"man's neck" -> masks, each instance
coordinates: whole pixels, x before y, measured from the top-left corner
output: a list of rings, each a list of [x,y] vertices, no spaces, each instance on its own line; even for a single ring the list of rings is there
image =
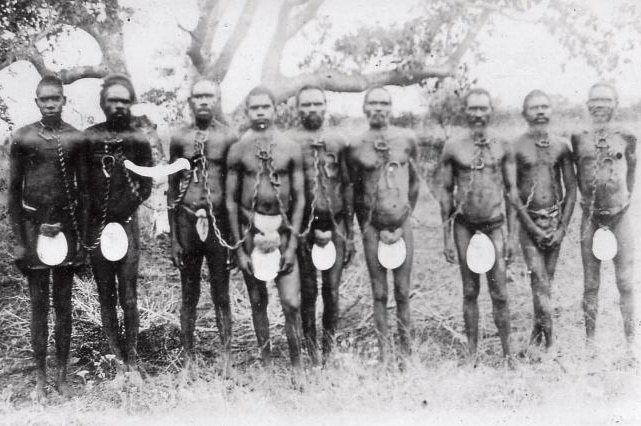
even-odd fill
[[[51,117],[47,117],[43,116],[40,121],[40,122],[45,128],[52,129],[56,129],[60,128],[62,124],[62,120],[60,116]]]
[[[211,126],[212,122],[212,118],[207,118],[209,119],[196,119],[195,122],[196,127],[201,130],[205,130]]]
[[[106,122],[106,126],[109,130],[116,131],[122,131],[128,129],[130,126],[130,120],[107,120]]]
[[[472,137],[474,140],[478,140],[486,138],[486,128],[479,128],[473,127],[471,128],[470,129],[470,133]]]
[[[529,127],[528,131],[528,135],[532,137],[539,138],[547,138],[547,137],[549,133],[549,128],[548,124],[531,124]]]
[[[592,123],[592,127],[595,132],[608,132],[611,128],[611,121],[606,121],[602,122],[594,122]]]
[[[370,130],[375,131],[383,131],[387,129],[388,128],[388,124],[386,123],[379,125],[370,125]]]

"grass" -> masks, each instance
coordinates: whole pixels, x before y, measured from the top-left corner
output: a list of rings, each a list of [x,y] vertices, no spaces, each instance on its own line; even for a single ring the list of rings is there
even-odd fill
[[[222,379],[217,362],[220,349],[208,286],[203,284],[197,324],[199,363],[190,373],[179,370],[180,349],[179,326],[180,285],[177,271],[169,264],[167,237],[145,241],[140,271],[139,302],[141,317],[140,356],[147,378],[141,388],[114,389],[109,386],[115,371],[100,324],[95,286],[90,277],[76,278],[74,290],[74,328],[70,373],[77,396],[67,401],[52,391],[45,406],[33,402],[30,395],[34,382],[29,340],[29,308],[26,282],[9,263],[9,239],[0,242],[0,383],[0,424],[109,424],[206,423],[229,424],[391,424],[638,424],[641,420],[639,369],[627,362],[612,266],[606,264],[602,279],[596,353],[586,350],[581,307],[582,275],[578,241],[578,213],[574,218],[563,246],[553,292],[556,350],[549,354],[527,346],[532,320],[531,294],[525,267],[520,257],[510,269],[509,283],[513,349],[522,353],[513,372],[504,368],[500,355],[500,346],[491,315],[491,305],[485,283],[479,301],[481,309],[479,359],[476,367],[463,362],[462,294],[458,267],[446,263],[442,257],[441,228],[437,204],[425,185],[414,219],[416,247],[411,300],[413,331],[413,353],[405,369],[377,364],[369,284],[361,249],[353,264],[346,270],[341,288],[341,317],[336,358],[325,370],[306,369],[305,376],[294,381],[289,371],[282,317],[275,288],[271,285],[269,310],[276,363],[272,372],[260,368],[246,291],[238,273],[232,275],[231,296],[234,319],[233,352],[237,375],[232,379]],[[389,300],[389,323],[395,324],[394,300]],[[6,220],[0,222],[0,235],[8,235]],[[640,216],[638,197],[630,211]],[[53,367],[53,342],[51,338],[49,363]],[[319,298],[318,313],[323,311]]]

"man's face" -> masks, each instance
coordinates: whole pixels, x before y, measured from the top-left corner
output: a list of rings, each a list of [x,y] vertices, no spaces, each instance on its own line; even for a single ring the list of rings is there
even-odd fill
[[[194,115],[197,120],[212,120],[214,109],[220,98],[218,87],[216,84],[210,81],[200,81],[193,86],[191,95],[189,99],[189,104]]]
[[[300,93],[297,107],[299,116],[302,124],[306,129],[313,130],[319,129],[323,125],[326,109],[326,105],[323,93],[319,90],[315,89],[307,90]]]
[[[376,89],[370,92],[364,102],[363,110],[372,128],[380,128],[386,126],[391,112],[391,97],[384,89]]]
[[[465,113],[468,125],[471,129],[477,129],[481,130],[486,128],[489,123],[492,109],[490,98],[484,94],[472,94],[468,96],[466,104]]]
[[[270,127],[273,121],[275,113],[275,108],[270,97],[266,94],[260,94],[258,95],[253,95],[248,98],[246,108],[246,113],[250,121],[251,127],[256,130],[261,130]]]
[[[607,123],[611,120],[617,105],[617,97],[615,92],[610,87],[602,86],[597,86],[590,91],[587,106],[592,119],[595,124]]]
[[[43,118],[56,118],[61,116],[63,107],[66,103],[66,99],[61,88],[53,85],[45,85],[47,84],[41,86],[37,89],[35,102],[41,113]]]
[[[551,108],[549,99],[545,96],[541,95],[539,96],[535,96],[529,99],[526,104],[523,113],[525,119],[529,125],[540,125],[549,123],[551,114]]]
[[[131,95],[128,89],[121,85],[116,84],[107,88],[105,94],[104,102],[102,107],[108,121],[117,120],[124,120],[130,118],[130,111],[132,104]]]

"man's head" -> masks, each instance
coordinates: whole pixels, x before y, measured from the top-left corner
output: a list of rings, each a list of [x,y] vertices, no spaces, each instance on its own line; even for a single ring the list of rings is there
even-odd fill
[[[468,91],[463,100],[465,110],[464,110],[468,125],[471,129],[484,130],[489,123],[492,110],[492,102],[490,94],[486,89],[480,88],[475,88]]]
[[[326,99],[324,91],[318,86],[307,85],[301,88],[296,95],[296,103],[299,116],[301,123],[306,129],[313,130],[319,129],[323,124],[326,111]]]
[[[258,86],[251,90],[247,96],[246,101],[246,113],[249,120],[251,128],[255,130],[264,130],[272,125],[276,112],[275,105],[275,96],[269,89],[263,86]]]
[[[210,80],[203,79],[198,81],[193,84],[189,100],[189,104],[196,121],[208,122],[212,120],[215,108],[220,99],[220,88],[218,84]]]
[[[522,115],[530,126],[544,125],[549,123],[552,110],[551,107],[551,102],[549,96],[541,90],[535,89],[528,93],[525,97],[523,103]]]
[[[364,98],[363,111],[368,119],[371,128],[381,128],[387,126],[391,112],[392,103],[391,96],[387,89],[382,86],[376,86],[367,91]]]
[[[57,120],[61,117],[63,108],[66,103],[66,98],[64,95],[63,83],[57,76],[44,76],[37,85],[35,102],[42,115],[43,120]]]
[[[131,80],[127,76],[120,74],[115,74],[106,77],[103,82],[102,89],[100,93],[100,105],[106,117],[108,122],[112,122],[121,124],[125,124],[129,123],[131,116],[131,105],[135,102],[136,96]]]
[[[592,119],[593,123],[598,124],[603,124],[608,122],[612,119],[615,110],[618,104],[618,95],[616,89],[612,84],[605,82],[598,82],[591,87],[588,94],[587,106]]]

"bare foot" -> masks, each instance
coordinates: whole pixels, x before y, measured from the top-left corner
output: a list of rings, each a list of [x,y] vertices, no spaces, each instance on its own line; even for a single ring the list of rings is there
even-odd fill
[[[58,379],[56,382],[56,388],[59,394],[64,397],[66,398],[70,398],[74,396],[74,392],[73,390],[66,380],[66,379],[62,378],[64,379]]]
[[[36,384],[31,396],[34,401],[39,403],[43,403],[47,400],[47,396],[45,388],[46,381],[44,378],[38,377],[36,381]]]

